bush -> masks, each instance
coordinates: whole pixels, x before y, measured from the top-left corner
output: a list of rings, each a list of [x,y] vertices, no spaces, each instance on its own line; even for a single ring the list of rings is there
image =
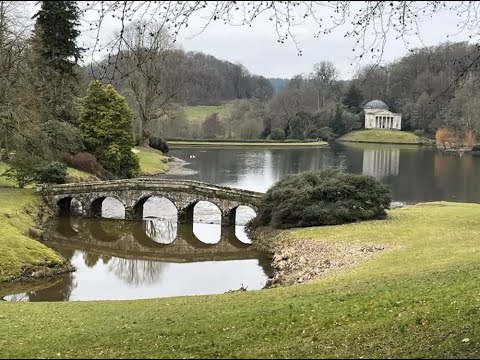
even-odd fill
[[[472,147],[472,151],[479,152],[480,152],[480,144],[474,144]]]
[[[414,131],[413,134],[418,137],[423,137],[424,135],[424,131],[419,129],[418,129]]]
[[[75,169],[83,171],[88,173],[95,174],[99,171],[99,165],[96,158],[93,154],[87,152],[83,152],[75,155],[66,155],[62,157],[62,160],[69,166]]]
[[[169,148],[167,143],[164,139],[155,137],[151,137],[149,141],[149,146],[155,149],[160,151],[165,154],[166,154],[169,152]]]
[[[285,135],[284,131],[283,131],[279,129],[273,129],[270,135],[270,140],[274,140],[281,141],[285,140]]]
[[[37,168],[36,172],[37,174],[37,179],[40,183],[44,183],[63,184],[67,182],[67,165],[61,162],[55,161],[56,162],[51,162]]]
[[[389,208],[391,198],[388,188],[377,181],[372,177],[345,173],[335,169],[327,169],[325,170],[308,172],[298,175],[288,176],[272,186],[264,196],[260,203],[258,215],[253,224],[257,226],[261,225],[282,228],[302,227],[340,224],[364,220],[385,218],[386,214],[385,210]]]
[[[20,153],[15,155],[12,160],[8,162],[8,167],[6,171],[0,175],[16,183],[19,188],[23,188],[26,186],[35,182],[37,178],[37,167],[40,160],[28,154],[24,154]]]
[[[335,135],[330,127],[322,127],[319,131],[318,135],[321,140],[329,142],[330,142],[336,139]]]

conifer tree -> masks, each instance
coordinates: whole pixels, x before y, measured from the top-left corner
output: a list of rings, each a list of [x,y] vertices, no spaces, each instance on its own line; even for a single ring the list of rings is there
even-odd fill
[[[40,10],[33,16],[36,20],[32,42],[32,57],[33,65],[36,70],[38,78],[35,82],[36,92],[41,98],[42,107],[40,111],[44,121],[64,121],[75,124],[78,120],[77,98],[78,94],[78,88],[77,63],[81,56],[82,49],[77,45],[76,41],[80,32],[77,28],[79,24],[80,13],[76,1],[42,1]]]
[[[134,137],[132,131],[132,124],[133,114],[128,105],[124,97],[121,96],[112,85],[108,85],[105,89],[99,81],[92,81],[89,85],[86,95],[83,102],[80,119],[80,128],[87,150],[96,155],[101,165],[107,170],[121,177],[133,177],[138,175],[139,171],[139,164],[137,156],[131,152],[134,145]]]

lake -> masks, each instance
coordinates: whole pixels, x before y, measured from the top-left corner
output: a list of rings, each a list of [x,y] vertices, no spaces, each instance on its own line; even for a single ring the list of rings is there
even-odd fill
[[[250,241],[244,230],[244,224],[256,214],[250,208],[244,207],[237,212],[236,226],[229,229],[220,227],[221,215],[216,207],[208,203],[199,203],[195,208],[193,225],[181,225],[176,222],[175,206],[166,199],[152,198],[145,204],[144,221],[128,222],[113,220],[68,218],[57,219],[50,224],[48,244],[68,259],[77,268],[76,272],[33,284],[26,292],[24,283],[19,291],[11,290],[4,300],[15,301],[71,301],[131,299],[191,295],[216,294],[238,289],[257,290],[262,288],[271,274],[268,259],[249,248]],[[188,167],[199,172],[184,178],[233,187],[264,192],[274,183],[285,176],[315,169],[335,168],[354,173],[371,175],[391,188],[394,202],[410,204],[429,201],[447,201],[480,202],[480,189],[476,182],[480,175],[480,158],[469,155],[447,154],[430,147],[355,144],[349,145],[340,144],[331,148],[312,147],[280,148],[188,148],[172,149],[170,154],[189,162]],[[121,218],[123,210],[113,198],[103,202],[102,216],[109,218]],[[189,251],[175,251],[173,245],[181,243],[189,244]],[[229,246],[227,250],[218,246],[221,239]]]

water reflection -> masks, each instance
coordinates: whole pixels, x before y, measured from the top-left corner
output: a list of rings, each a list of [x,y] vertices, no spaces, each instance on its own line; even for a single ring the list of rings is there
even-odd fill
[[[181,149],[172,149],[170,154],[190,162],[189,167],[199,172],[187,178],[223,185],[264,192],[274,183],[289,174],[296,174],[304,171],[327,168],[335,168],[354,173],[372,175],[392,189],[393,200],[399,202],[414,203],[430,201],[449,201],[480,202],[480,189],[476,181],[480,176],[480,158],[465,154],[461,157],[457,154],[446,154],[433,147],[371,144],[339,144],[330,148],[290,148],[286,149],[272,148],[251,149],[231,148],[201,150],[197,148]],[[196,157],[189,159],[190,153]]]
[[[155,261],[151,261],[117,258],[113,258],[107,265],[110,272],[114,274],[119,279],[120,279],[129,285],[137,287],[143,285],[149,285],[158,282],[164,269],[169,265],[166,263]]]
[[[158,218],[151,219],[147,219],[143,221],[143,227],[146,235],[151,239],[157,243],[164,244],[172,244],[175,240],[177,236],[177,229],[178,225],[176,221],[172,221]]]
[[[362,173],[365,175],[369,175],[374,177],[378,179],[388,176],[397,176],[399,173],[399,169],[400,149],[396,148],[384,148],[382,149],[365,149],[363,153],[363,164]]]

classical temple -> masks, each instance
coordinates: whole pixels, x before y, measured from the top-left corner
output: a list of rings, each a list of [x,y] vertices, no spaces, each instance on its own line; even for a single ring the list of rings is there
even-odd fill
[[[365,114],[365,129],[388,129],[401,130],[401,114],[392,113],[388,110],[388,106],[383,102],[379,100],[374,100],[367,103],[364,108]]]

